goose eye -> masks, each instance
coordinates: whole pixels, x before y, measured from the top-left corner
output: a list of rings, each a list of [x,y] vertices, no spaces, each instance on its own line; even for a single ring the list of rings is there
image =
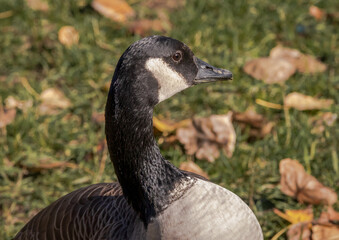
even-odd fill
[[[172,58],[175,62],[179,62],[182,58],[182,55],[180,51],[177,51],[172,57]]]

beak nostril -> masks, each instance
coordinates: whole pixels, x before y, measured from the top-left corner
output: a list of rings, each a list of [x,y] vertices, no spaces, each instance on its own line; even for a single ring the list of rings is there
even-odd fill
[[[228,80],[232,79],[232,74],[229,70],[217,68],[195,57],[194,60],[198,68],[198,72],[195,78],[195,83],[199,83],[217,81],[224,80]]]

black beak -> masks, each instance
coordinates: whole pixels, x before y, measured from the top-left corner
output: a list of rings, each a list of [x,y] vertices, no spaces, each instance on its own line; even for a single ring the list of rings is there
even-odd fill
[[[213,66],[212,66],[205,62],[199,59],[194,56],[194,60],[196,65],[198,68],[198,72],[195,78],[195,84],[211,82],[223,80],[232,80],[232,74],[229,70],[217,68]]]

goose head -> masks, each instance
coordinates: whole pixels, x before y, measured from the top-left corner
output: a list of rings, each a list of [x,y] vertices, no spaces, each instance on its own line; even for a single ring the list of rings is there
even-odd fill
[[[112,81],[107,101],[105,115],[105,132],[110,156],[114,166],[117,177],[125,195],[134,208],[138,212],[145,223],[171,201],[167,196],[177,185],[186,179],[186,175],[180,171],[163,158],[154,137],[152,119],[154,106],[177,93],[193,85],[220,80],[227,80],[232,78],[232,72],[214,67],[195,57],[193,53],[184,43],[168,37],[160,36],[151,36],[139,40],[128,47],[119,60]]]
[[[168,37],[160,36],[152,36],[141,39],[130,46],[124,53],[118,63],[112,82],[112,87],[118,92],[120,92],[126,96],[133,96],[135,100],[145,102],[153,107],[158,103],[163,101],[177,93],[193,85],[221,80],[228,80],[232,79],[232,74],[229,70],[214,67],[196,57],[187,45],[177,40]],[[127,84],[129,86],[128,93],[126,88]]]

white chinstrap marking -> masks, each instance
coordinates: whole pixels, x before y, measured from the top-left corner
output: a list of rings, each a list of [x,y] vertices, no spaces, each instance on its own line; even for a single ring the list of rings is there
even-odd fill
[[[187,88],[189,87],[184,78],[182,75],[175,71],[165,62],[160,58],[151,58],[146,61],[145,68],[151,72],[158,82],[159,86],[158,95],[159,102],[160,102]]]

